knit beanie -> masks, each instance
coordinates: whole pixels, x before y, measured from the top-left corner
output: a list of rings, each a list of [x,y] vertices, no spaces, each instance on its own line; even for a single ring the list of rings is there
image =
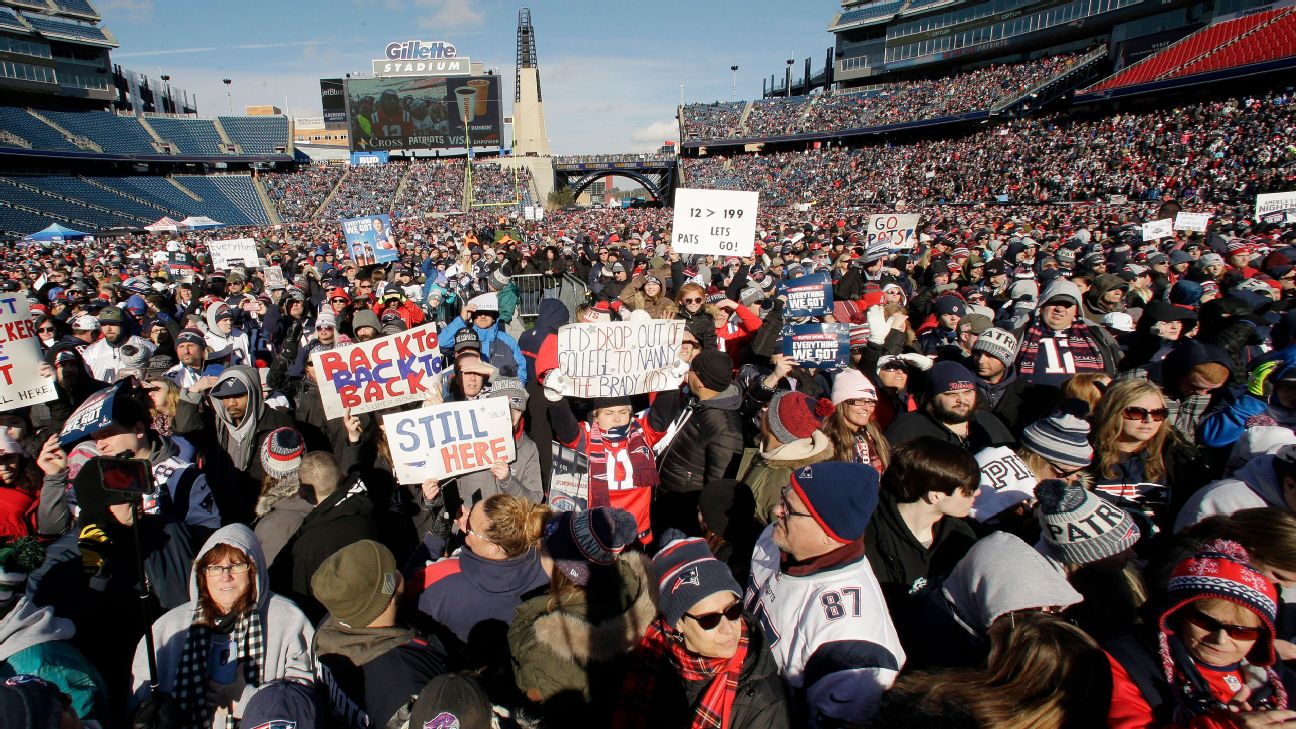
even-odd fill
[[[573,583],[582,586],[589,581],[591,565],[607,566],[615,563],[621,553],[636,537],[638,529],[634,517],[628,511],[610,507],[598,507],[584,511],[559,513],[544,526],[543,535],[545,548],[559,570]]]
[[[831,402],[835,406],[848,400],[857,399],[878,400],[876,388],[864,373],[856,369],[847,369],[837,374],[833,381]]]
[[[739,598],[743,593],[727,565],[716,559],[704,539],[687,537],[679,530],[669,529],[661,536],[662,548],[653,559],[659,585],[659,611],[668,625],[677,629],[684,615],[703,599],[720,592],[730,592]]]
[[[804,504],[807,511],[828,537],[842,544],[850,543],[862,537],[879,502],[880,476],[873,467],[861,464],[827,461],[804,467],[794,472],[790,480],[790,486]]]
[[[373,540],[362,540],[353,543],[332,554],[321,564],[311,579],[311,594],[329,611],[331,618],[344,628],[365,629],[386,610],[396,592],[401,579],[394,557],[387,547]]]
[[[529,396],[524,385],[521,380],[515,377],[497,377],[490,380],[489,391],[490,396],[508,398],[510,409],[526,412]]]
[[[1140,537],[1140,532],[1126,510],[1087,490],[1083,485],[1056,479],[1040,481],[1035,491],[1039,504],[1037,515],[1042,528],[1042,537],[1047,553],[1064,564],[1081,565],[1099,561],[1119,554],[1133,547]]]
[[[477,681],[461,673],[444,673],[430,680],[418,694],[412,706],[409,721],[409,729],[488,729],[492,727],[493,709],[488,695]]]
[[[782,445],[798,440],[811,437],[821,426],[824,418],[831,414],[833,405],[828,399],[817,400],[799,391],[779,391],[770,401],[766,415],[767,424],[770,432]]]
[[[1000,446],[981,450],[975,456],[980,469],[980,483],[970,515],[979,522],[985,522],[1011,507],[1033,498],[1037,480],[1034,474],[1015,452],[1007,447]]]
[[[321,309],[316,318],[315,325],[315,329],[328,328],[336,328],[336,316],[330,307],[325,307]]]
[[[319,695],[312,684],[290,679],[278,679],[261,685],[244,706],[241,726],[259,728],[263,727],[292,729],[318,726],[321,704]]]
[[[10,677],[0,683],[0,715],[6,718],[6,727],[11,720],[13,726],[28,729],[59,729],[62,725],[63,708],[59,688],[39,676],[23,674]]]
[[[118,352],[121,365],[118,371],[127,370],[142,373],[148,363],[150,352],[145,348],[133,343],[126,343],[119,348]]]
[[[1174,568],[1166,590],[1166,607],[1159,620],[1159,634],[1163,663],[1167,671],[1174,671],[1168,645],[1168,634],[1179,628],[1168,624],[1170,618],[1189,603],[1207,599],[1217,599],[1233,603],[1251,611],[1260,619],[1268,635],[1255,643],[1247,657],[1250,663],[1260,666],[1272,666],[1276,660],[1273,645],[1278,596],[1274,585],[1250,564],[1249,553],[1238,543],[1226,540],[1210,540],[1196,554],[1181,561]],[[1281,682],[1275,682],[1281,692]]]
[[[1011,367],[1016,358],[1018,342],[1015,336],[1009,331],[998,328],[990,328],[981,333],[972,347],[972,352],[983,351],[1004,363],[1006,367]]]
[[[205,339],[201,330],[196,327],[190,326],[181,331],[176,338],[176,344],[192,344],[205,349],[206,345]]]
[[[733,383],[733,362],[727,354],[718,350],[706,350],[697,354],[690,364],[690,369],[699,379],[702,385],[713,391],[723,391]]]
[[[949,392],[975,390],[975,378],[964,366],[953,361],[948,360],[935,363],[928,372],[928,377],[930,392],[934,395]]]
[[[300,467],[305,449],[304,441],[300,433],[293,428],[281,427],[271,432],[266,438],[262,446],[260,457],[265,474],[278,479],[283,478],[295,472]]]
[[[1093,457],[1093,449],[1088,439],[1090,428],[1088,421],[1069,413],[1056,411],[1050,415],[1026,427],[1022,432],[1021,441],[1023,446],[1054,464],[1076,468],[1083,468],[1089,466]]]

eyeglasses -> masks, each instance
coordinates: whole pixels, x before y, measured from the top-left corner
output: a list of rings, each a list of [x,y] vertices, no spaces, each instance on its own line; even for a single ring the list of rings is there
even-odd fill
[[[1047,462],[1047,464],[1057,478],[1064,480],[1068,480],[1078,475],[1087,469],[1083,468],[1084,467],[1066,470],[1051,462]]]
[[[692,619],[701,629],[708,631],[716,629],[720,624],[722,619],[735,622],[741,619],[743,607],[741,601],[735,601],[721,611],[703,614],[699,616],[687,612],[683,614]]]
[[[1164,422],[1168,416],[1168,410],[1165,408],[1158,408],[1150,410],[1146,408],[1135,406],[1131,406],[1124,409],[1122,413],[1125,420],[1136,421],[1146,421],[1149,419],[1153,422]]]
[[[861,398],[854,398],[843,401],[843,404],[853,407],[866,407],[871,408],[876,405],[876,400]]]
[[[792,517],[804,517],[813,518],[812,514],[805,512],[800,512],[793,510],[788,499],[791,488],[786,486],[781,493],[780,504],[783,514],[785,520]]]
[[[1217,633],[1222,630],[1232,639],[1242,641],[1256,641],[1265,634],[1264,628],[1233,625],[1220,622],[1194,608],[1189,608],[1184,616],[1185,620],[1194,626],[1211,634]]]
[[[205,567],[205,573],[210,577],[218,576],[222,574],[241,575],[248,573],[251,568],[251,564],[246,562],[241,562],[228,565],[209,565]]]
[[[684,298],[681,303],[688,304],[695,304],[695,303],[699,304],[703,302],[703,298]]]

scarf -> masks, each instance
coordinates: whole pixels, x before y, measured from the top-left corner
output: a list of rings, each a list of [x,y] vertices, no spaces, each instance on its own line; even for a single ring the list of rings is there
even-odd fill
[[[660,480],[657,471],[655,457],[643,434],[642,426],[633,419],[629,425],[609,431],[601,430],[596,422],[591,422],[588,438],[589,480],[589,501],[587,507],[591,509],[603,506],[611,506],[608,480],[609,466],[615,468],[615,464],[608,464],[609,450],[624,450],[628,457],[627,468],[635,486],[641,488],[651,488],[657,486]],[[620,449],[614,447],[623,443]]]
[[[706,683],[695,708],[691,729],[728,729],[741,672],[747,653],[749,642],[746,620],[739,621],[740,637],[736,653],[728,659],[697,656],[685,648],[682,637],[659,618],[648,627],[642,640],[632,656],[630,669],[626,673],[616,708],[614,725],[626,729],[646,729],[653,725],[653,703],[657,698],[655,688],[663,666],[672,666],[678,676],[688,683]]]
[[[187,729],[209,729],[214,711],[206,704],[207,676],[212,630],[203,620],[203,612],[200,604],[195,610],[194,620],[188,630],[177,670],[175,692],[181,715],[181,726]],[[239,663],[243,666],[245,682],[249,685],[260,685],[261,672],[265,659],[265,638],[259,610],[254,608],[238,618],[234,628],[234,641],[238,646]],[[225,729],[234,729],[237,720],[227,714]]]
[[[1101,355],[1097,347],[1097,340],[1082,319],[1077,318],[1067,332],[1069,353],[1074,363],[1073,373],[1092,372],[1100,372],[1104,369]],[[1037,321],[1030,326],[1024,334],[1018,356],[1019,376],[1030,377],[1035,374],[1035,365],[1042,338],[1052,337],[1052,332]]]

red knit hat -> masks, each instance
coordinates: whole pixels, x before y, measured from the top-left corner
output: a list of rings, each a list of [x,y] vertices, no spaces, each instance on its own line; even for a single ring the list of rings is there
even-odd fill
[[[832,413],[833,407],[829,399],[816,399],[797,391],[782,391],[775,395],[768,406],[766,421],[768,429],[780,443],[789,443],[799,439],[808,438],[822,425],[823,419]]]

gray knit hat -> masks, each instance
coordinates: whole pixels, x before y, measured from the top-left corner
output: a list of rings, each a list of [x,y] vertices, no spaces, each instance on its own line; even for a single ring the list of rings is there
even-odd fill
[[[1018,345],[1016,337],[1009,331],[999,328],[990,328],[981,333],[972,347],[972,352],[983,351],[1004,363],[1006,367],[1011,367],[1016,358]]]
[[[1140,537],[1139,529],[1125,510],[1086,489],[1080,484],[1053,479],[1040,482],[1035,491],[1039,504],[1037,515],[1042,528],[1042,540],[1049,555],[1066,564],[1081,565],[1112,557],[1133,547]]]
[[[1090,429],[1089,423],[1081,418],[1065,412],[1058,411],[1032,424],[1023,429],[1021,440],[1023,446],[1045,458],[1050,463],[1077,468],[1089,467],[1093,457],[1093,449],[1088,440]]]
[[[507,397],[511,409],[526,412],[529,397],[525,386],[520,379],[513,377],[499,377],[491,379],[489,390],[489,396]]]

